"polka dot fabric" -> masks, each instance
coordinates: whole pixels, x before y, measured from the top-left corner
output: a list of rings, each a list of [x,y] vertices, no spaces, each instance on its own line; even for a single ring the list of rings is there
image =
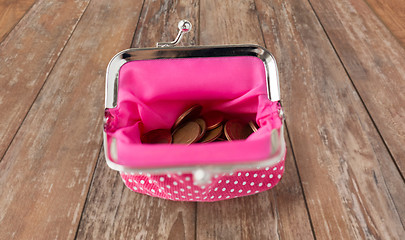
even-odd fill
[[[260,168],[255,170],[245,171],[237,171],[214,176],[206,185],[200,186],[193,183],[192,174],[188,173],[182,174],[152,175],[147,173],[131,174],[121,172],[121,176],[126,186],[133,191],[151,196],[177,201],[187,201],[210,202],[223,200],[255,194],[272,188],[279,182],[283,175],[284,169],[284,159],[277,164],[270,167]]]

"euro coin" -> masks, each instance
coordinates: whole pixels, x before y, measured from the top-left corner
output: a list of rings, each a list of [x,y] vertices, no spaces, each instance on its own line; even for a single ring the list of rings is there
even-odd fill
[[[206,123],[202,118],[198,118],[193,121],[195,122],[200,126],[201,130],[201,132],[197,140],[198,141],[205,135],[206,131]]]
[[[177,144],[191,144],[197,141],[199,136],[200,136],[201,130],[201,129],[198,123],[191,121],[189,122],[184,123],[186,124],[181,125],[175,129],[172,135],[172,143]]]
[[[247,124],[246,124],[239,120],[231,120],[227,121],[224,128],[224,132],[226,137],[229,141],[246,139],[249,135],[253,133],[253,131],[251,127]]]
[[[187,110],[182,114],[181,114],[175,122],[172,129],[174,129],[179,126],[183,123],[184,123],[188,120],[191,120],[196,118],[200,115],[202,108],[203,107],[199,105],[195,105],[193,106]]]
[[[206,143],[215,141],[215,140],[221,136],[223,129],[223,125],[221,125],[216,128],[208,131],[207,131],[203,138],[199,141],[202,143]]]

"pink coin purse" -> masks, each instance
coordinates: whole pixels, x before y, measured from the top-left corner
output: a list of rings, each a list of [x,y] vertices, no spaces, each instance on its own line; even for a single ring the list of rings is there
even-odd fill
[[[166,43],[159,43],[157,48],[131,49],[125,50],[115,55],[107,66],[104,127],[103,135],[106,160],[109,167],[120,172],[125,185],[133,191],[156,197],[178,201],[190,201],[211,202],[255,194],[272,188],[279,182],[283,174],[286,148],[283,132],[283,114],[280,102],[280,92],[277,67],[274,57],[264,47],[253,45],[199,46],[195,47],[174,47],[180,40],[183,34],[191,30],[191,24],[183,19],[179,24],[179,33],[174,42]],[[260,128],[244,140],[190,144],[142,144],[140,138],[142,134],[155,129],[170,129],[180,114],[195,104],[203,106],[203,112],[220,111],[230,118],[236,117],[247,122],[253,119]]]

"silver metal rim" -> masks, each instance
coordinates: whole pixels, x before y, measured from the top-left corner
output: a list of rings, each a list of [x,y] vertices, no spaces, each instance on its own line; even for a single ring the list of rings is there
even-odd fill
[[[131,61],[159,59],[217,57],[244,56],[253,56],[261,59],[265,67],[268,98],[274,102],[280,102],[280,89],[277,65],[274,56],[266,49],[257,45],[228,45],[224,46],[208,46],[186,47],[145,48],[139,49],[129,49],[122,51],[114,56],[108,65],[106,74],[105,103],[105,108],[115,108],[117,105],[119,72],[121,67],[126,63]],[[286,151],[283,128],[283,121],[278,138],[271,138],[271,142],[272,146],[278,145],[276,154],[273,154],[267,159],[255,162],[233,164],[219,165],[183,166],[156,168],[149,168],[145,169],[137,168],[133,168],[116,163],[108,157],[108,146],[106,133],[103,131],[104,150],[107,164],[111,168],[118,171],[130,173],[146,172],[157,174],[163,174],[171,172],[192,172],[198,170],[202,170],[213,174],[231,172],[237,170],[244,170],[255,169],[274,165],[280,162],[283,158]],[[110,151],[115,153],[117,152],[116,145],[112,144]]]
[[[213,165],[201,165],[185,166],[181,166],[158,168],[133,168],[126,166],[118,164],[111,160],[108,155],[107,148],[108,150],[107,138],[106,133],[103,131],[104,147],[104,152],[106,160],[107,165],[112,169],[132,175],[139,174],[140,172],[144,173],[157,174],[164,174],[176,172],[183,173],[192,173],[199,170],[202,170],[211,174],[216,174],[232,172],[239,170],[253,170],[266,167],[273,166],[280,162],[285,155],[286,151],[286,146],[284,138],[284,125],[282,125],[280,129],[280,141],[279,147],[276,153],[272,156],[267,159],[254,162],[233,164]],[[111,151],[116,151],[116,147],[116,146],[109,146],[115,149]],[[271,144],[277,144],[272,141]]]

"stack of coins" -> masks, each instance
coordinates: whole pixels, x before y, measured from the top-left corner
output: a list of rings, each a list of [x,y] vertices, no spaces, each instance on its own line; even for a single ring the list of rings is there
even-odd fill
[[[259,127],[255,122],[251,121],[247,124],[238,119],[234,119],[226,120],[223,113],[216,111],[212,111],[201,115],[202,110],[202,106],[198,105],[194,105],[178,117],[171,129],[156,129],[146,133],[141,136],[141,143],[157,144],[155,143],[181,144],[206,143],[217,141],[229,141],[246,139],[251,134],[257,131]]]

